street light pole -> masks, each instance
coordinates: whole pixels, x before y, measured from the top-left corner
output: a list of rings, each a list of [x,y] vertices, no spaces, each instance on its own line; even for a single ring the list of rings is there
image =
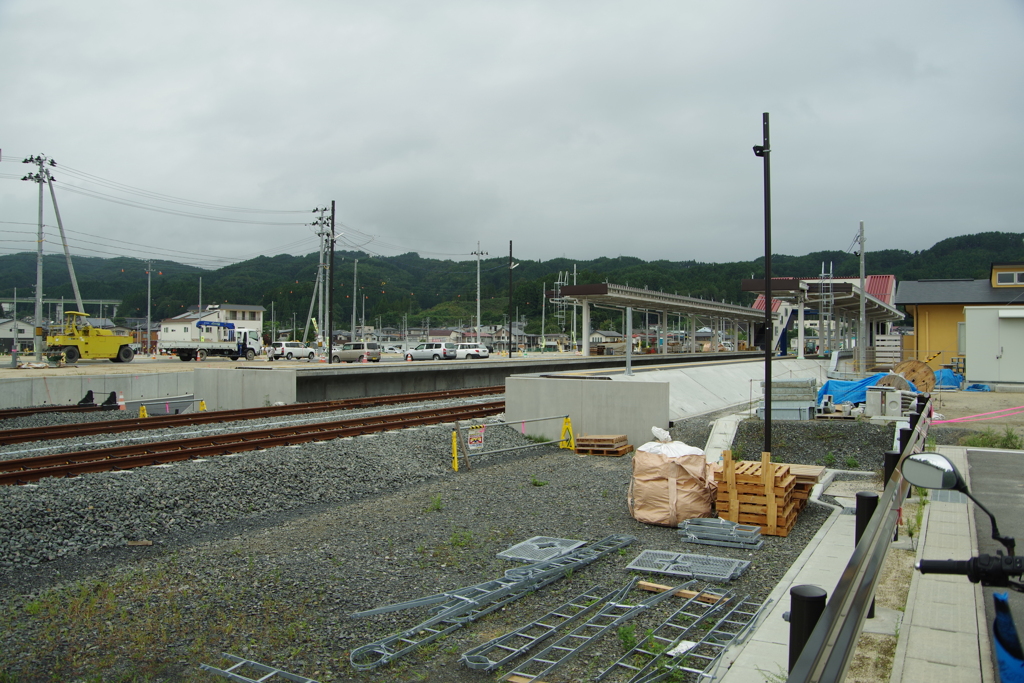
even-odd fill
[[[765,357],[764,402],[764,437],[763,452],[771,453],[771,400],[772,396],[771,387],[772,374],[771,370],[772,348],[774,334],[772,317],[771,224],[770,165],[769,115],[766,111],[763,115],[763,144],[753,146],[754,155],[763,158],[764,180],[764,206],[765,276]]]

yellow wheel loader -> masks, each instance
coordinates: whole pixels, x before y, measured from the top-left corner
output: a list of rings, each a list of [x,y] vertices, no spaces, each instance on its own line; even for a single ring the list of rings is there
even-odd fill
[[[47,350],[47,357],[55,361],[61,360],[61,355],[66,363],[73,364],[80,359],[108,359],[114,362],[131,362],[135,356],[131,346],[132,338],[126,335],[119,335],[107,330],[96,328],[89,324],[87,314],[76,311],[65,311],[63,328],[54,327],[46,338]]]

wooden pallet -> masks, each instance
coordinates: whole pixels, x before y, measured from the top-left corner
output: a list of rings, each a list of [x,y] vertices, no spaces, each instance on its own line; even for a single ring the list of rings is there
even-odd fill
[[[586,436],[577,436],[576,441],[577,446],[603,448],[615,448],[626,444],[628,440],[627,435],[586,435]]]
[[[576,438],[576,444],[575,453],[582,455],[597,455],[618,457],[634,451],[633,446],[627,444],[627,435],[589,435]]]
[[[764,535],[787,536],[795,523],[798,503],[793,496],[797,478],[788,464],[770,463],[770,453],[762,453],[761,462],[745,461],[737,462],[732,459],[731,450],[723,452],[723,462],[721,468],[716,468],[715,478],[719,485],[716,503],[719,517],[742,524],[758,525]]]
[[[627,444],[616,448],[606,448],[584,447],[577,445],[575,452],[580,455],[593,455],[618,457],[633,452],[634,446]]]

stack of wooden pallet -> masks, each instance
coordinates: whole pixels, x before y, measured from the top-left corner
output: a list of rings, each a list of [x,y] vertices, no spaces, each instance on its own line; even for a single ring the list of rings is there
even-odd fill
[[[621,456],[633,452],[633,446],[628,444],[626,435],[592,435],[590,436],[577,437],[575,441],[576,445],[575,453],[583,455]]]
[[[790,464],[790,473],[796,477],[794,489],[793,497],[797,502],[797,511],[802,510],[806,505],[814,485],[820,481],[820,479],[826,468],[823,466]]]
[[[758,526],[765,535],[787,536],[795,523],[797,516],[797,500],[794,496],[796,476],[790,472],[791,465],[770,463],[770,454],[763,452],[761,461],[733,461],[731,451],[725,450],[723,454],[723,464],[715,469],[715,478],[718,483],[717,505],[718,517],[739,523]]]

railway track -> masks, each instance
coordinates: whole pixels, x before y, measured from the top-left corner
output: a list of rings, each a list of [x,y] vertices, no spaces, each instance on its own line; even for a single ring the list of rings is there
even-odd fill
[[[72,477],[80,474],[129,469],[193,459],[381,432],[391,430],[487,417],[504,411],[504,400],[488,403],[365,417],[329,422],[300,425],[155,443],[122,446],[70,453],[0,461],[0,485],[26,484],[47,477]]]
[[[442,400],[504,393],[504,386],[497,386],[347,399],[238,410],[209,411],[192,413],[42,427],[17,429],[0,431],[0,445],[4,445],[132,431],[161,429],[173,427],[264,418],[278,416],[370,407],[419,401]]]

